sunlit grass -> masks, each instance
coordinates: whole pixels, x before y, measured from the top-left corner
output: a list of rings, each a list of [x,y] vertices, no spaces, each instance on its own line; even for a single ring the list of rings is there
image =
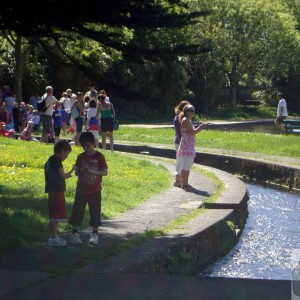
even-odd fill
[[[0,158],[0,226],[1,230],[0,241],[0,251],[16,246],[25,245],[29,243],[46,240],[48,233],[47,195],[44,191],[44,165],[49,156],[53,154],[53,144],[46,145],[40,143],[19,141],[6,138],[0,138],[0,149],[2,154]],[[109,169],[109,175],[103,178],[102,203],[102,218],[109,218],[114,217],[128,209],[132,208],[148,199],[152,196],[166,189],[170,186],[172,178],[168,171],[162,165],[151,163],[143,158],[136,159],[130,156],[116,152],[104,151]],[[66,181],[67,187],[66,195],[67,210],[69,215],[73,204],[77,178],[74,176]],[[67,172],[75,162],[77,155],[83,151],[80,147],[74,147],[67,160],[63,164]],[[71,229],[67,223],[61,223],[60,230]],[[83,227],[88,226],[88,212],[86,214]]]
[[[216,131],[214,130],[204,130],[196,135],[196,142],[197,150],[201,151],[201,149],[218,149],[247,152],[298,158],[300,157],[300,136],[292,135],[275,135],[262,133],[246,132]],[[164,144],[170,147],[174,146],[174,128],[159,128],[155,129],[149,128],[134,128],[123,125],[115,134],[116,143],[118,142],[137,143],[146,145],[155,144]]]

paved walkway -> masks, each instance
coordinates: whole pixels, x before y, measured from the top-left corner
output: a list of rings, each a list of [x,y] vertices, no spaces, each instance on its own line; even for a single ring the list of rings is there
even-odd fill
[[[218,299],[273,299],[290,299],[290,281],[279,281],[191,277],[187,276],[147,275],[142,275],[131,273],[120,273],[124,269],[130,269],[130,264],[143,256],[156,251],[154,247],[137,246],[130,250],[113,256],[114,247],[123,241],[151,230],[157,230],[167,225],[173,220],[190,213],[192,208],[199,207],[215,190],[215,186],[208,177],[191,171],[190,182],[195,188],[189,192],[172,186],[170,189],[114,219],[105,221],[100,232],[100,244],[96,247],[88,245],[88,230],[81,233],[83,244],[78,246],[69,245],[60,249],[48,247],[45,242],[13,251],[0,260],[0,299],[73,299],[122,299],[126,300],[143,299],[207,299],[211,300]],[[230,190],[225,196],[230,197],[236,191],[232,185],[232,176],[219,170],[215,170]],[[173,174],[175,165],[167,163],[163,163]],[[66,232],[63,236],[68,239],[70,233]],[[212,168],[204,167],[208,170],[213,170]],[[169,239],[169,244],[173,241]]]

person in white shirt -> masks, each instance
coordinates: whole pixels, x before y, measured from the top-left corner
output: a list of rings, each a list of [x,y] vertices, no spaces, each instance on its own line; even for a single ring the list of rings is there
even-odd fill
[[[274,123],[281,131],[281,133],[284,133],[285,129],[285,127],[284,120],[287,119],[288,115],[287,109],[287,105],[282,93],[278,93],[277,96],[278,101],[279,99],[277,110],[277,117],[274,122]]]
[[[40,98],[42,99],[46,99],[46,106],[47,108],[45,112],[41,114],[42,131],[42,135],[40,141],[41,142],[48,143],[48,135],[51,133],[52,129],[52,119],[53,109],[53,105],[59,101],[53,96],[53,89],[51,86],[47,86],[45,90],[46,93]]]

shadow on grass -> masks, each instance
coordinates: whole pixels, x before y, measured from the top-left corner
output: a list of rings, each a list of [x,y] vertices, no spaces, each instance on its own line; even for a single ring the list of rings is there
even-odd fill
[[[1,232],[0,239],[0,256],[17,247],[25,247],[34,244],[47,241],[49,235],[48,222],[48,195],[45,193],[37,193],[37,190],[30,188],[12,187],[7,191],[7,186],[0,185],[0,228]],[[70,230],[71,226],[66,222],[60,222],[60,231]],[[70,216],[73,204],[73,201],[66,201],[67,211],[67,216]],[[82,227],[84,228],[88,226],[89,213],[86,211]],[[101,215],[102,219],[106,219],[106,215]]]

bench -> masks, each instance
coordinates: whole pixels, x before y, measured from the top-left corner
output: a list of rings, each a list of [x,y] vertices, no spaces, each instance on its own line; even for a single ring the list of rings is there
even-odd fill
[[[291,133],[295,133],[299,134],[300,132],[300,119],[298,120],[284,120],[285,128],[285,133],[287,134]]]

